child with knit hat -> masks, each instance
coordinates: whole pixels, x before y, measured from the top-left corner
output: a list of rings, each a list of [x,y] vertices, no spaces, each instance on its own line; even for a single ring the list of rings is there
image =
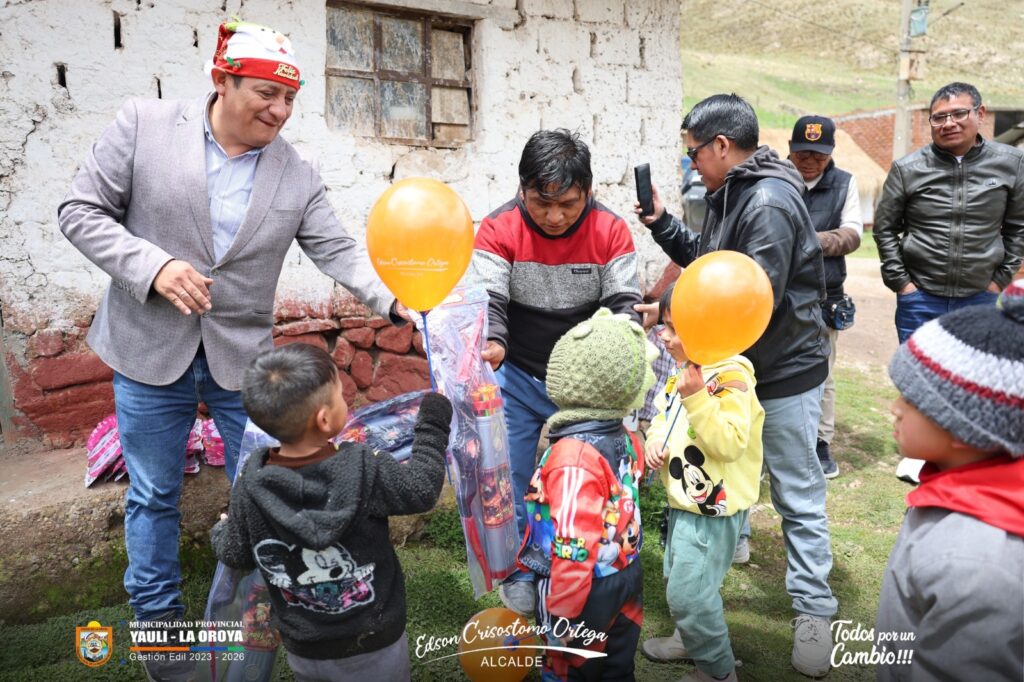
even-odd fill
[[[587,320],[574,326],[555,343],[547,366],[546,391],[559,409],[548,419],[550,446],[542,457],[525,496],[528,524],[519,556],[519,566],[537,574],[537,624],[546,630],[547,644],[603,652],[607,656],[588,658],[550,649],[546,653],[542,679],[631,680],[642,621],[642,570],[639,558],[642,535],[638,488],[644,465],[640,442],[622,426],[623,416],[641,404],[655,377],[650,364],[658,354],[637,323],[604,307]]]
[[[976,306],[953,311],[923,325],[897,351],[889,366],[890,377],[900,393],[890,409],[895,417],[894,435],[902,455],[924,460],[920,486],[907,496],[908,510],[885,571],[875,631],[883,658],[877,669],[878,680],[1021,680],[1024,668],[1024,382],[1024,281],[1010,283],[994,306]]]
[[[683,681],[736,680],[735,660],[724,615],[720,591],[750,506],[758,500],[762,459],[762,431],[765,413],[755,394],[754,370],[749,360],[739,354],[710,365],[701,366],[691,363],[671,321],[672,286],[661,298],[661,316],[665,323],[661,340],[681,368],[657,400],[661,414],[653,420],[647,434],[646,462],[661,473],[669,504],[669,534],[664,557],[668,604],[677,629],[671,636],[648,639],[641,648],[645,657],[658,662],[692,660],[696,667]]]

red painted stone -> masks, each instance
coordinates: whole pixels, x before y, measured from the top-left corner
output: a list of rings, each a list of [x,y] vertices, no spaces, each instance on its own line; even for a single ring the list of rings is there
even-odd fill
[[[426,353],[425,348],[423,342],[423,337],[421,331],[417,331],[413,334],[412,341],[412,345],[416,352],[422,357],[426,357]]]
[[[373,345],[375,336],[373,330],[369,328],[364,327],[345,330],[342,334],[343,337],[352,343],[356,347],[365,349],[369,348]]]
[[[44,311],[38,309],[26,310],[20,309],[13,306],[5,306],[3,313],[5,331],[18,333],[29,336],[40,330],[48,328],[50,319]]]
[[[339,328],[339,324],[335,320],[327,319],[309,319],[275,325],[275,333],[279,331],[282,335],[289,336],[295,336],[317,332],[331,331]]]
[[[274,339],[274,345],[278,347],[295,343],[304,343],[316,346],[326,351],[328,350],[327,342],[321,334],[314,333],[294,336],[280,336]]]
[[[349,369],[350,374],[359,388],[364,389],[370,386],[373,382],[374,377],[373,364],[373,360],[369,353],[361,350],[356,351]]]
[[[58,357],[48,358],[39,358],[29,362],[29,372],[36,385],[43,389],[53,389],[99,381],[110,381],[113,377],[113,371],[106,365],[92,351],[75,354],[65,354]]]
[[[375,329],[380,329],[390,325],[390,321],[384,319],[384,318],[375,316],[371,318],[366,321],[366,326]]]
[[[75,405],[42,415],[33,420],[36,426],[50,437],[51,441],[64,443],[69,446],[77,442],[83,442],[98,422],[113,411],[113,401],[109,403],[103,402],[94,402]]]
[[[29,358],[40,357],[51,357],[59,355],[64,349],[64,339],[63,334],[60,330],[52,329],[47,330],[41,330],[29,337],[26,344]]]
[[[332,308],[332,317],[339,318],[347,318],[352,317],[365,318],[372,315],[372,311],[349,292],[336,288],[332,296],[331,302]]]
[[[343,371],[338,374],[343,387],[343,396],[350,409],[356,397],[358,390],[356,383],[348,373]]]
[[[330,301],[321,301],[313,302],[292,300],[276,301],[274,309],[274,317],[276,322],[292,320],[303,320],[307,318],[324,319],[332,317],[332,306]]]
[[[38,423],[40,418],[52,413],[65,411],[94,403],[100,403],[105,405],[109,408],[106,415],[114,411],[114,398],[112,382],[107,381],[72,386],[67,388],[46,392],[33,400],[22,402],[17,405],[18,409],[29,418]],[[89,427],[96,426],[94,421]]]
[[[407,324],[400,327],[391,326],[380,329],[377,333],[375,342],[378,347],[383,350],[401,354],[407,353],[411,346],[413,331],[413,325]]]
[[[365,326],[366,318],[360,317],[349,317],[347,318],[343,318],[339,320],[340,327],[343,329],[359,328]]]
[[[13,395],[16,406],[20,404],[34,400],[42,396],[43,392],[35,383],[32,378],[25,370],[15,359],[12,353],[8,353],[5,358],[9,374],[12,384]]]
[[[347,369],[351,363],[355,353],[355,349],[350,342],[343,338],[338,338],[336,342],[335,348],[332,354],[336,364],[342,370]]]
[[[113,387],[110,381],[86,384],[48,392],[34,400],[16,404],[35,432],[43,431],[48,443],[55,447],[67,447],[82,443],[100,420],[114,411]],[[32,430],[22,430],[27,436]]]
[[[377,401],[411,391],[424,389],[430,387],[429,365],[425,359],[410,355],[399,355],[382,352],[379,356],[378,366],[374,376],[373,386],[366,394],[372,400]]]

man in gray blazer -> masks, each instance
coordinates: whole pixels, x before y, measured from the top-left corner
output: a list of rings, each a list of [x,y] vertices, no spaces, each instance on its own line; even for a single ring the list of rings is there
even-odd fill
[[[294,239],[315,264],[383,316],[394,310],[393,298],[375,276],[364,249],[345,232],[327,202],[322,178],[278,133],[288,119],[301,82],[289,40],[271,29],[236,22],[222,26],[214,59],[208,65],[215,91],[194,101],[130,100],[93,146],[58,211],[61,230],[76,248],[112,278],[88,334],[89,345],[114,371],[114,392],[120,437],[131,482],[126,495],[125,534],[129,564],[124,581],[137,620],[160,622],[179,618],[184,610],[179,587],[179,509],[185,446],[200,400],[208,406],[224,441],[228,476],[233,478],[246,418],[239,392],[244,371],[254,357],[271,347],[275,289],[287,250]],[[157,679],[187,679],[188,673],[166,661],[146,668]]]

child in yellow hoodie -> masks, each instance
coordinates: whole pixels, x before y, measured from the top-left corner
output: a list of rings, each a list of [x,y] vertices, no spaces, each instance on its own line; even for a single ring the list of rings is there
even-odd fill
[[[762,459],[762,429],[765,413],[754,392],[755,382],[752,364],[740,354],[704,367],[691,363],[671,321],[671,287],[660,299],[661,316],[665,324],[661,339],[680,367],[656,401],[659,411],[647,433],[646,460],[651,469],[660,469],[669,504],[669,532],[664,561],[668,604],[677,628],[672,636],[648,639],[640,648],[645,657],[657,661],[692,660],[697,668],[682,681],[736,680],[735,662],[719,592],[750,506],[758,499]]]

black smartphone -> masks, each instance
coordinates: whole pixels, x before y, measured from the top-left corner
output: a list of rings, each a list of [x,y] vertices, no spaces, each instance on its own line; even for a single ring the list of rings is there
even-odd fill
[[[645,163],[634,167],[637,198],[641,208],[641,216],[649,216],[654,214],[653,196],[651,184],[650,169],[649,164]]]

